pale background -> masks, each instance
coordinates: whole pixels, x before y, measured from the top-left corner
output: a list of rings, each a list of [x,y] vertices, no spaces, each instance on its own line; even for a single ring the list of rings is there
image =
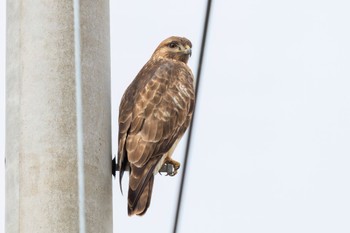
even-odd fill
[[[273,1],[246,0],[242,1],[214,1],[201,86],[197,102],[198,108],[189,163],[188,179],[185,187],[183,213],[180,220],[180,232],[290,233],[350,233],[350,25],[350,2],[346,0],[315,0]],[[117,111],[122,93],[149,57],[160,41],[171,35],[185,36],[193,41],[193,55],[189,64],[196,73],[206,1],[166,1],[162,0],[138,1],[123,1],[111,0],[111,25],[113,152],[116,153]],[[172,232],[180,176],[170,177],[156,176],[151,206],[145,217],[127,217],[126,196],[121,196],[116,182],[114,182],[114,232]],[[0,133],[0,233],[4,228],[4,96],[5,52],[5,0],[0,0]],[[179,161],[183,160],[184,140],[174,155]],[[128,182],[124,179],[124,190]]]

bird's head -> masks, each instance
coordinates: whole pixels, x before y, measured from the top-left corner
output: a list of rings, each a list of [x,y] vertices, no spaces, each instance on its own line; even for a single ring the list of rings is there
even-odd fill
[[[187,63],[192,51],[192,43],[186,38],[182,37],[172,36],[162,41],[155,51],[152,56],[153,59],[171,59]]]

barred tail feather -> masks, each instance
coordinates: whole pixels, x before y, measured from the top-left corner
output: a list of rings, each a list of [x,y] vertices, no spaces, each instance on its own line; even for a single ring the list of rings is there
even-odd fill
[[[153,186],[154,176],[151,172],[151,175],[148,180],[145,180],[145,182],[140,190],[133,190],[129,187],[128,198],[128,215],[131,216],[135,214],[141,216],[145,214],[147,210],[150,205]]]

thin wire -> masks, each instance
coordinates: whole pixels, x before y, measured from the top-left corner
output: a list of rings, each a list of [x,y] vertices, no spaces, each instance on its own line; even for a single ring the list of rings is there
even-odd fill
[[[83,133],[83,124],[82,97],[81,64],[81,55],[80,20],[80,0],[73,0],[74,8],[74,31],[75,71],[76,97],[76,114],[77,136],[77,156],[78,178],[78,194],[79,216],[79,233],[86,233],[85,224],[85,187],[84,168]]]
[[[183,173],[181,179],[180,188],[178,196],[177,209],[174,222],[173,233],[176,233],[177,231],[178,222],[180,214],[182,200],[184,185],[186,175],[188,156],[189,158],[189,151],[191,144],[192,132],[195,116],[196,104],[193,112],[192,121],[189,128],[189,132],[186,145],[185,156],[183,164]],[[196,80],[195,95],[197,98],[199,89],[202,66],[205,48],[207,34],[210,15],[211,4],[212,0],[208,0],[204,25],[200,54]]]

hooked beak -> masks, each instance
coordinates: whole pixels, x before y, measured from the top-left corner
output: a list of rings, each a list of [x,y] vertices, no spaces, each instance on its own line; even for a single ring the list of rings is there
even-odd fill
[[[190,46],[186,45],[184,52],[186,54],[190,56],[190,58],[192,54],[192,50]]]

